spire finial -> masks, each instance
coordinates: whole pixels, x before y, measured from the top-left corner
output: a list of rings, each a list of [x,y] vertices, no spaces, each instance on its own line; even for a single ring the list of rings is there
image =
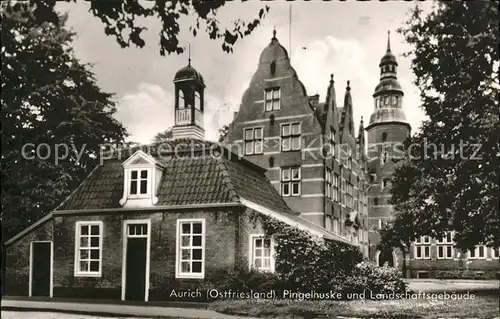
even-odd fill
[[[390,44],[390,30],[388,30],[387,33],[388,33],[387,44],[387,52],[390,52],[391,51]]]
[[[188,66],[190,66],[191,62],[191,54],[190,43],[188,43]]]
[[[332,74],[334,73],[330,74],[331,79],[330,80],[332,83],[334,80],[334,74]]]
[[[347,85],[346,89],[348,90],[352,89],[350,87],[350,80],[347,80]]]
[[[276,39],[276,27],[274,27],[273,30],[273,39]]]

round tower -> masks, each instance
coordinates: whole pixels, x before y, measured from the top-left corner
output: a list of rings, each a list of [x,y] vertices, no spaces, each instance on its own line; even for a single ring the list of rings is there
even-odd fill
[[[172,130],[173,139],[180,138],[204,139],[205,135],[204,128],[204,93],[205,85],[202,75],[195,69],[191,65],[191,60],[189,57],[188,65],[177,71],[174,77],[175,93],[175,113],[174,126]]]
[[[397,71],[398,63],[390,47],[390,35],[388,32],[387,47],[386,52],[380,62],[380,80],[376,87],[373,95],[374,103],[374,111],[366,128],[367,134],[368,156],[368,170],[371,177],[371,186],[369,190],[369,196],[370,244],[370,256],[381,265],[385,262],[392,266],[399,266],[395,252],[380,252],[375,249],[380,240],[378,230],[391,220],[393,215],[393,208],[390,203],[391,195],[391,178],[397,164],[392,160],[403,155],[403,143],[410,134],[411,127],[407,121],[403,109],[403,101],[404,93],[397,79]]]

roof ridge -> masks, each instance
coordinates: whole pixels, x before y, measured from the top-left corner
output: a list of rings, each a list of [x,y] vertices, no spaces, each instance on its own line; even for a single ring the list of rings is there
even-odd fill
[[[225,162],[222,158],[218,158],[216,159],[217,163],[217,167],[221,169],[221,172],[223,177],[222,179],[224,184],[228,190],[231,199],[237,202],[240,202],[240,197],[231,179],[231,176],[228,171],[228,167],[226,166]]]

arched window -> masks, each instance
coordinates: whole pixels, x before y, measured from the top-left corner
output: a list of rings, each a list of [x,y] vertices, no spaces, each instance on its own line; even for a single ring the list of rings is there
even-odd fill
[[[394,99],[394,104],[393,102],[394,106],[397,106],[399,101],[399,97],[397,96],[395,96]]]
[[[181,109],[185,107],[185,103],[184,94],[182,90],[179,90],[178,97],[178,108]]]
[[[201,110],[201,101],[199,92],[195,92],[195,100],[194,105],[195,103],[195,107],[197,110]]]
[[[387,139],[387,132],[383,132],[382,135],[382,142],[385,142]]]

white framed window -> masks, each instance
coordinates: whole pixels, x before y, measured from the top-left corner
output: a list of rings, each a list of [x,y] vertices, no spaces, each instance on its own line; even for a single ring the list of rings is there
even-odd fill
[[[280,108],[280,97],[281,93],[280,92],[280,88],[273,88],[265,90],[265,109],[266,111],[270,111],[279,110]]]
[[[430,246],[428,245],[417,245],[419,246],[415,246],[415,259],[430,259]]]
[[[452,231],[448,231],[444,233],[443,237],[439,238],[436,239],[437,244],[453,244],[454,242],[454,238],[453,240],[454,235]]]
[[[328,198],[332,198],[332,173],[330,169],[326,168],[325,171],[325,189],[326,197]]]
[[[179,90],[178,95],[178,108],[181,109],[185,108],[185,101],[184,94],[182,90]]]
[[[339,174],[335,173],[333,173],[333,190],[332,199],[337,202],[339,202],[340,196],[340,178]]]
[[[475,247],[475,249],[469,251],[469,259],[486,259],[486,247],[483,245],[479,245]]]
[[[336,149],[335,136],[336,132],[334,128],[332,126],[330,129],[329,136],[330,149],[330,153],[334,158],[336,155]]]
[[[287,167],[281,169],[281,192],[282,196],[301,196],[301,167]]]
[[[381,155],[381,164],[383,164],[387,163],[388,157],[388,155],[387,151],[383,151]]]
[[[437,248],[437,258],[440,259],[453,259],[454,254],[454,250],[453,246],[449,245],[438,245]]]
[[[102,257],[103,235],[103,221],[77,221],[75,225],[75,255],[74,276],[83,277],[101,277],[102,269]]]
[[[129,197],[144,197],[149,196],[150,190],[150,184],[149,180],[151,176],[149,169],[129,169],[130,178]]]
[[[430,244],[431,240],[431,237],[429,236],[422,236],[422,243],[425,244]]]
[[[336,217],[334,217],[333,220],[333,231],[335,234],[339,234],[340,233],[339,224],[339,219]]]
[[[177,219],[177,234],[176,241],[177,245],[176,256],[176,278],[204,278],[205,258],[205,219]]]
[[[285,152],[286,151],[295,151],[301,149],[301,123],[288,123],[281,125],[281,150]]]
[[[274,245],[272,237],[268,237],[261,234],[250,234],[250,241],[249,245],[250,249],[249,254],[249,263],[250,269],[254,269],[260,271],[265,271],[274,272]]]
[[[332,217],[333,216],[327,215],[325,217],[325,227],[328,231],[332,231]]]
[[[491,254],[493,259],[498,259],[500,257],[499,254],[500,247],[495,247],[497,248],[491,248]]]
[[[263,152],[263,127],[256,127],[254,128],[248,128],[244,129],[244,139],[245,155],[262,154]]]
[[[201,110],[201,102],[200,93],[196,91],[195,92],[194,96],[195,98],[194,105],[195,103],[195,109],[200,110]]]

